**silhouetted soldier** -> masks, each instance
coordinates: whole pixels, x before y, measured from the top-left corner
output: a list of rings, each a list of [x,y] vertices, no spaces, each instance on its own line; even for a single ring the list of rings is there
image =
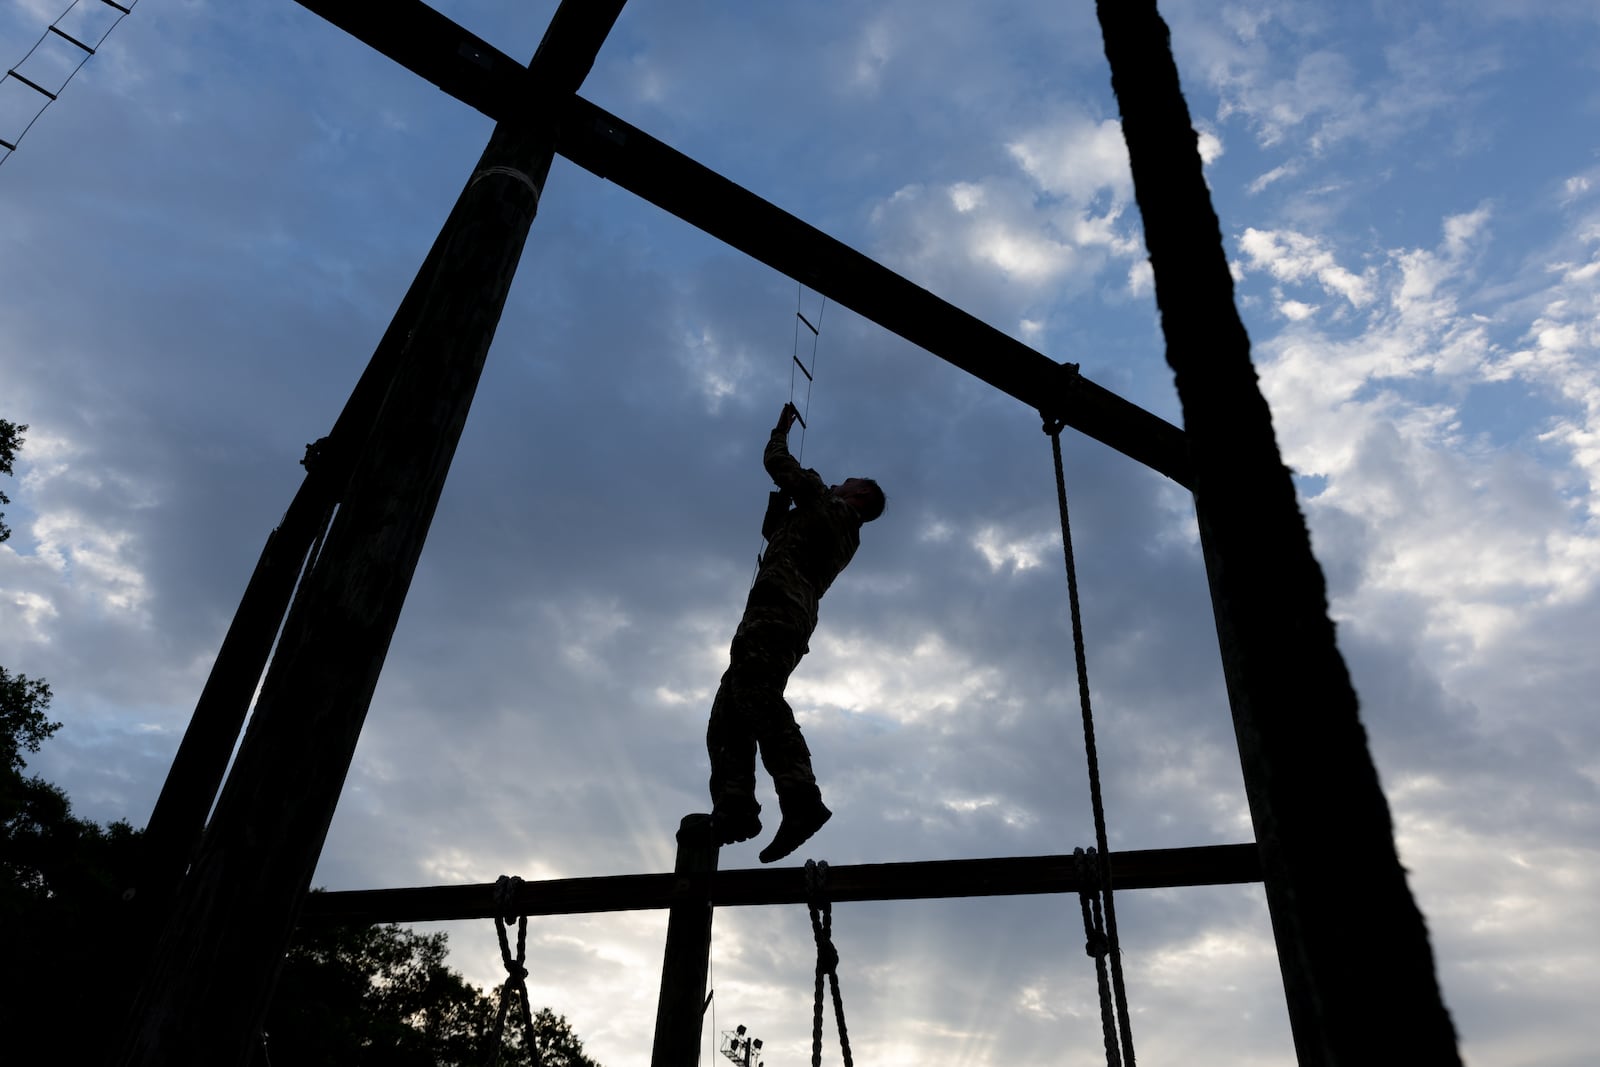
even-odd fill
[[[730,663],[712,705],[706,741],[711,763],[712,828],[719,845],[747,840],[760,832],[759,805],[754,796],[757,749],[777,792],[783,819],[773,840],[759,855],[764,864],[785,857],[811,837],[830,817],[813,774],[809,752],[784,693],[787,680],[806,652],[817,621],[818,601],[857,551],[860,527],[882,514],[886,498],[875,481],[856,477],[829,487],[814,470],[804,469],[789,453],[786,436],[799,414],[792,403],[786,404],[765,448],[763,462],[780,491],[774,494],[762,527],[768,544],[730,649]]]

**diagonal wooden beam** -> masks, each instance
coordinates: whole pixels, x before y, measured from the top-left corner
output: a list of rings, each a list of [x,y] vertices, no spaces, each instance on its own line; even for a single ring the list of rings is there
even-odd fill
[[[129,960],[137,986],[114,1061],[132,1067],[166,1067],[177,1064],[241,1065],[251,1060],[300,903],[306,895],[385,659],[554,156],[555,125],[623,7],[624,0],[562,0],[520,87],[528,97],[512,121],[498,123],[415,287],[397,314],[396,344],[379,346],[370,388],[359,387],[339,435],[350,452],[337,494],[338,512],[316,557],[301,577],[233,766],[148,957]]]
[[[517,890],[508,912],[530,916],[662,909],[684,900],[703,897],[722,907],[803,903],[806,899],[804,867],[721,870],[698,875],[652,874],[548,880],[524,883]],[[844,865],[829,868],[829,897],[833,902],[977,897],[1076,892],[1080,885],[1074,855]],[[360,924],[489,918],[496,914],[495,884],[481,884],[314,893],[307,898],[300,922]],[[1247,883],[1261,880],[1259,858],[1254,844],[1221,845],[1113,852],[1109,858],[1115,890]]]
[[[1070,426],[1187,486],[1189,482],[1187,445],[1182,430],[1077,373],[1075,367],[1056,362],[580,97],[574,97],[558,134],[558,153],[688,222],[1043,413],[1063,418]]]
[[[519,87],[528,75],[527,67],[503,53],[420,0],[387,0],[380,4],[364,0],[297,0],[302,6],[479,111],[499,121],[509,116],[519,100]]]
[[[574,95],[560,127],[557,153],[781,272],[1045,414],[1064,419],[1067,424],[1184,485],[1191,486],[1188,446],[1182,430],[978,319],[584,99]],[[418,0],[394,0],[381,6],[337,0],[298,0],[303,5],[474,108],[498,120],[512,118],[525,95],[517,89],[529,73],[524,66]]]

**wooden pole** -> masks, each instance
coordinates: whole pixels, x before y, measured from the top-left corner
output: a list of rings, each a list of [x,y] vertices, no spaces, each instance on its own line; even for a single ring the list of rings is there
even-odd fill
[[[1156,295],[1189,440],[1196,507],[1225,674],[1299,1062],[1303,1065],[1460,1064],[1454,1030],[1439,992],[1427,933],[1396,854],[1390,816],[1359,718],[1357,701],[1328,616],[1325,586],[1251,361],[1249,341],[1234,304],[1232,280],[1165,25],[1153,0],[1096,0],[1155,279]]]
[[[301,582],[245,738],[198,856],[184,879],[150,965],[142,977],[119,1060],[134,1066],[244,1063],[259,1031],[301,900],[308,889],[398,617],[448,471],[553,156],[555,107],[579,86],[623,4],[563,0],[529,70],[526,113],[497,126],[442,235],[443,248],[404,350],[320,556]]]
[[[700,1046],[710,954],[714,909],[708,888],[718,865],[719,849],[710,832],[710,816],[702,814],[684,816],[677,834],[678,850],[673,874],[680,896],[670,907],[651,1063],[651,1067],[693,1067],[700,1062]]]
[[[363,452],[438,266],[446,235],[455,231],[448,219],[328,436],[307,449],[306,476],[278,526],[269,535],[208,676],[140,842],[140,862],[136,882],[125,895],[133,910],[128,920],[130,957],[141,961],[164,921],[174,892],[198,848],[204,827],[291,601],[307,557],[318,539],[326,536],[333,512],[348,484],[353,460]]]

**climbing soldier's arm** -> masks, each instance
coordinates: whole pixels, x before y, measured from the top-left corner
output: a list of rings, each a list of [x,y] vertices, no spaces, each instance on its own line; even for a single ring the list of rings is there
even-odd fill
[[[787,404],[772,432],[764,452],[763,461],[765,469],[779,488],[790,493],[798,504],[810,504],[820,501],[828,492],[827,486],[815,471],[801,467],[788,451],[787,434],[797,414],[792,404]]]

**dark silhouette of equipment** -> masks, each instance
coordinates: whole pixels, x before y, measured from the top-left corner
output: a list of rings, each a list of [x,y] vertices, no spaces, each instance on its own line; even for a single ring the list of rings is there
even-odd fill
[[[763,1040],[749,1035],[746,1026],[740,1024],[732,1031],[724,1031],[721,1038],[720,1052],[725,1057],[740,1067],[762,1067],[762,1062],[756,1058],[760,1053],[763,1046]]]

